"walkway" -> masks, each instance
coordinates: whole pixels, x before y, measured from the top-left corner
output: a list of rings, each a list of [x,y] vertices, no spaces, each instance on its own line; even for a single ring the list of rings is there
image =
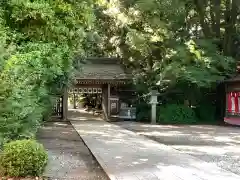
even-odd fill
[[[115,125],[102,121],[94,121],[87,120],[83,121],[70,121],[105,171],[109,176],[111,180],[216,180],[239,180],[240,176],[222,169],[218,167],[214,164],[205,162],[199,159],[176,150],[168,146],[158,143],[138,134]]]
[[[114,123],[126,129],[136,132],[137,134],[146,136],[158,142],[169,146],[182,152],[183,153],[191,155],[200,159],[204,161],[213,163],[219,167],[232,172],[236,174],[240,175],[240,127],[227,127],[212,125],[183,125],[179,126],[175,125],[154,125],[135,122],[123,121]]]
[[[108,180],[108,178],[102,169],[92,155],[70,123],[64,122],[48,122],[39,130],[37,138],[44,146],[47,150],[49,157],[49,161],[46,169],[44,175],[48,180]]]

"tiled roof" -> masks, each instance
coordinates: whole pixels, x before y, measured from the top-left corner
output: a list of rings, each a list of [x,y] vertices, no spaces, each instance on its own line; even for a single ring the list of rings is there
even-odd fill
[[[87,59],[86,62],[81,65],[81,69],[75,74],[76,78],[76,79],[80,79],[101,80],[126,80],[130,77],[128,73],[126,73],[124,67],[117,62],[119,61],[115,58],[94,58],[90,59]]]

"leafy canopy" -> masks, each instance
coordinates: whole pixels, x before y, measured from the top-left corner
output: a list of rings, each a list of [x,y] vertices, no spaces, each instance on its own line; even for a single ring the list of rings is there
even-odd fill
[[[227,9],[224,1],[219,1],[215,4],[211,1],[205,0],[199,8],[200,1],[184,0],[179,1],[175,0],[133,0],[129,1],[119,0],[98,0],[97,3],[99,9],[97,16],[100,22],[98,25],[99,33],[102,37],[102,45],[99,47],[104,53],[118,56],[123,59],[123,63],[134,71],[136,83],[146,90],[149,86],[159,88],[162,92],[166,92],[172,89],[176,89],[177,85],[184,83],[186,88],[180,90],[184,93],[187,88],[191,88],[194,86],[198,88],[211,88],[215,86],[217,81],[221,81],[233,74],[235,70],[235,54],[228,52],[225,46],[230,46],[235,48],[233,39],[229,38],[236,35],[237,27],[236,23],[233,24],[227,20],[234,12],[234,8]],[[227,27],[218,26],[218,21],[226,23]],[[232,34],[226,33],[229,26],[233,29]],[[211,30],[209,34],[204,31],[207,25]],[[204,12],[204,17],[207,22],[202,22],[202,12]],[[218,16],[219,12],[228,17]],[[232,1],[231,8],[236,1]],[[211,12],[208,10],[214,6]],[[105,26],[110,27],[106,31]],[[212,21],[207,21],[207,17]],[[239,5],[237,13],[239,14]],[[220,30],[220,34],[216,33]]]

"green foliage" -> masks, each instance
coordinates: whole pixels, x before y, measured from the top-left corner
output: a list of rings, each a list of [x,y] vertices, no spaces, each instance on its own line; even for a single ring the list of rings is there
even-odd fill
[[[158,123],[165,124],[192,124],[197,122],[197,118],[195,113],[193,109],[184,105],[174,104],[169,104],[164,107],[161,107],[160,109],[160,113],[158,121]]]
[[[213,105],[209,102],[204,102],[206,103],[201,103],[196,107],[195,111],[198,118],[201,124],[202,123],[212,123],[216,122],[216,106]]]
[[[61,55],[62,53],[64,57],[64,52],[57,53],[56,49],[52,50],[51,46],[47,46],[47,51],[37,51],[37,47],[35,51],[24,53],[19,53],[13,56],[9,59],[4,67],[1,78],[0,85],[4,86],[2,93],[3,98],[0,102],[3,108],[0,111],[0,125],[1,133],[7,138],[12,139],[16,139],[30,137],[34,136],[35,132],[39,126],[46,106],[45,103],[47,99],[51,98],[48,93],[54,91],[57,93],[58,88],[51,85],[46,87],[46,83],[55,85],[56,83],[54,82],[56,77],[63,76],[64,71],[60,60],[64,59]],[[38,48],[41,47],[39,43]]]
[[[43,119],[48,117],[56,96],[63,93],[63,89],[68,85],[72,75],[74,62],[73,59],[77,52],[82,56],[85,56],[87,51],[92,51],[89,47],[86,48],[85,43],[93,27],[94,17],[92,5],[92,1],[88,0],[83,2],[74,1],[56,0],[45,1],[41,0],[4,0],[0,2],[0,99],[0,138],[5,142],[16,139],[33,138]]]
[[[4,147],[0,157],[0,164],[1,168],[3,171],[4,175],[12,177],[16,177],[35,176],[41,176],[43,172],[48,160],[48,156],[43,146],[35,141],[33,140],[16,140],[18,141],[13,141],[4,145]]]
[[[225,77],[230,75],[233,71],[233,68],[235,64],[233,59],[228,57],[223,56],[217,52],[217,49],[214,44],[209,41],[205,40],[198,40],[194,41],[190,40],[183,45],[176,46],[175,49],[167,59],[165,60],[170,62],[164,65],[159,63],[155,65],[155,69],[159,72],[159,81],[156,83],[164,89],[164,86],[168,86],[172,84],[175,84],[180,81],[186,84],[193,84],[200,88],[209,88],[213,86],[217,81],[224,80]]]
[[[165,0],[92,0],[80,1],[58,0],[1,0],[0,5],[0,131],[0,138],[5,140],[33,137],[43,118],[47,118],[55,97],[67,86],[72,77],[73,67],[77,67],[78,61],[73,60],[76,54],[82,58],[86,56],[117,56],[122,59],[122,63],[133,71],[134,81],[143,94],[153,87],[159,90],[163,96],[168,96],[170,91],[176,91],[184,96],[184,100],[189,97],[200,97],[202,88],[214,90],[217,81],[221,81],[230,76],[235,72],[236,59],[238,59],[239,39],[239,19],[237,15],[240,9],[237,0],[229,1],[229,5],[222,0],[215,3],[209,0],[202,2],[201,0],[189,1]],[[147,114],[139,111],[139,118],[143,115]],[[196,102],[200,100],[195,98]]]
[[[147,95],[149,88],[156,88],[161,92],[162,96],[167,96],[172,92],[183,94],[183,98],[195,97],[201,98],[201,94],[200,90],[204,88],[215,92],[216,82],[224,80],[236,72],[236,62],[239,58],[239,18],[236,18],[240,8],[239,3],[235,4],[238,0],[230,1],[219,0],[221,1],[199,0],[192,1],[164,0],[96,0],[98,24],[96,25],[97,31],[100,37],[99,50],[108,55],[115,55],[121,58],[123,63],[133,71],[134,79],[138,89],[144,90]],[[201,100],[195,98],[195,102]]]
[[[136,109],[136,117],[137,121],[149,121],[151,117],[151,109],[150,105],[144,102],[137,104]]]

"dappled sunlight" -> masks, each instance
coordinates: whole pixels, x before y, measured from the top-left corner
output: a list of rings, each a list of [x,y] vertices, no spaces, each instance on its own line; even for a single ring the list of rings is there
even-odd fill
[[[225,136],[221,136],[219,137],[214,137],[214,140],[221,142],[236,142],[236,140],[230,139],[233,137]]]
[[[170,166],[163,165],[159,165],[156,167],[160,170],[161,174],[165,177],[168,177],[172,179],[173,176],[177,177],[181,179],[181,177],[186,177],[183,179],[189,179],[189,180],[193,179],[200,180],[203,178],[209,179],[209,177],[211,177],[215,179],[217,179],[217,177],[220,177],[220,179],[226,178],[228,179],[229,177],[227,173],[225,174],[219,174],[219,171],[216,171],[208,169],[206,168],[213,168],[215,167],[210,164],[202,163],[195,161],[190,164],[193,166],[189,167],[188,168],[175,165],[168,165]],[[195,168],[199,166],[203,167],[203,169]],[[203,170],[204,168],[205,170],[205,171]],[[230,178],[231,180],[231,177]]]
[[[101,135],[105,135],[106,137],[107,134],[103,132],[95,131],[83,131],[85,130],[81,131],[81,132],[84,136],[84,134],[90,134]]]
[[[147,159],[140,159],[140,161],[144,161],[145,162],[149,160]]]
[[[98,160],[100,164],[104,164],[105,168],[109,168],[111,173],[116,177],[129,177],[128,179],[134,179],[137,177],[147,177],[144,179],[152,179],[154,177],[164,178],[168,177],[172,180],[181,178],[190,180],[194,179],[198,179],[200,173],[201,177],[209,177],[206,179],[214,179],[216,174],[220,174],[219,176],[224,178],[234,175],[225,172],[210,161],[202,161],[194,156],[198,157],[206,154],[210,154],[214,156],[220,156],[233,151],[233,149],[229,149],[225,142],[233,142],[221,134],[217,140],[214,140],[214,131],[213,129],[209,135],[209,130],[201,131],[198,129],[196,134],[196,126],[189,129],[185,127],[171,129],[172,125],[161,129],[160,131],[158,126],[154,126],[148,125],[148,127],[139,127],[137,122],[134,127],[125,125],[125,129],[121,128],[118,126],[102,121],[71,121],[71,122],[89,148]],[[208,142],[215,142],[214,146],[209,146]],[[134,130],[135,127],[137,129],[137,133],[128,130]],[[155,141],[148,139],[147,137],[153,138]],[[122,121],[120,126],[125,124]],[[163,144],[155,142],[157,141],[162,142]],[[171,146],[164,145],[165,143]],[[131,123],[125,123],[129,125]]]
[[[60,132],[63,134],[71,134],[71,132]]]
[[[43,126],[41,129],[44,130],[52,130],[54,128],[52,127]]]
[[[135,164],[139,164],[141,163],[134,161],[136,162],[132,162],[132,164],[137,165]]]
[[[122,159],[124,157],[120,156],[116,156],[115,159]]]
[[[158,142],[166,145],[177,150],[183,154],[187,154],[200,159],[206,162],[212,163],[221,168],[234,173],[239,174],[240,164],[240,127],[228,127],[209,125],[195,125],[187,126],[189,125],[177,126],[153,125],[134,122],[117,122],[113,124],[115,124],[119,126],[137,133],[137,134],[145,136]]]
[[[176,126],[168,125],[162,126],[149,124],[147,125],[142,125],[139,127],[147,128],[145,127],[149,128],[153,128],[168,129],[177,129],[184,128],[180,126]]]
[[[199,135],[198,136],[205,139],[208,138],[212,137],[208,134],[203,134],[199,132]]]
[[[217,147],[201,146],[196,146],[198,147],[193,146],[189,146],[183,145],[185,146],[174,145],[174,148],[179,149],[181,148],[181,151],[183,151],[187,153],[196,152],[202,153],[206,153],[216,155],[221,155],[226,153],[230,151],[224,148],[226,147]]]
[[[117,140],[114,139],[110,141],[105,141],[105,144],[117,144],[117,143],[121,144],[123,141],[122,139],[121,141]]]
[[[183,135],[179,132],[168,132],[170,133],[162,132],[155,131],[151,132],[137,132],[137,134],[148,136],[180,136]],[[183,134],[186,135],[192,135],[190,134]]]
[[[175,126],[153,125],[144,125],[141,123],[132,122],[130,123],[126,122],[122,122],[118,123],[114,123],[129,130],[135,131],[138,134],[156,138],[160,140],[166,140],[166,138],[170,140],[175,140],[178,145],[178,140],[190,140],[190,142],[195,141],[196,144],[199,140],[203,143],[205,143],[216,142],[215,145],[219,144],[230,143],[240,143],[240,139],[239,130],[238,128],[234,128],[226,127],[199,125],[200,126],[193,125],[195,126],[181,126],[179,129],[179,126]],[[144,127],[149,127],[147,128],[142,128]],[[185,141],[186,143],[189,141]],[[236,131],[238,132],[233,132]]]
[[[55,122],[54,125],[61,126],[66,126],[64,127],[68,126],[68,124],[60,122]]]
[[[90,114],[75,112],[75,118],[81,119],[83,120],[72,120],[71,122],[100,163],[104,163],[105,165],[109,166],[114,175],[121,177],[126,176],[130,177],[134,174],[141,174],[143,168],[148,168],[151,173],[146,175],[158,177],[163,174],[172,179],[182,176],[192,179],[197,179],[194,173],[201,174],[201,177],[205,177],[204,173],[211,177],[215,177],[216,173],[221,174],[220,177],[226,177],[222,171],[208,158],[203,158],[204,162],[193,156],[198,157],[206,156],[206,154],[216,157],[221,157],[233,152],[240,155],[240,153],[237,149],[229,148],[229,143],[234,143],[236,147],[238,135],[239,134],[231,135],[227,132],[236,133],[228,129],[225,132],[221,127],[220,131],[217,127],[211,126],[168,126],[144,124],[132,122],[119,122],[111,124],[103,121],[95,120],[94,116]],[[213,169],[214,173],[206,171],[206,167]],[[146,137],[151,137],[154,141],[150,140]],[[236,156],[231,158],[240,158]],[[157,141],[161,143],[156,143]]]
[[[96,120],[102,120],[102,118],[98,116],[93,114],[93,112],[89,112],[84,110],[85,109],[68,109],[68,120],[73,121],[81,121]]]
[[[186,125],[186,127],[188,127],[198,129],[211,130],[215,130],[215,126],[209,125],[189,125],[191,126]]]
[[[68,119],[73,120],[86,120],[84,121],[88,120],[86,117],[71,117]]]
[[[187,168],[175,165],[170,165],[166,166],[166,164],[160,163],[156,166],[160,171],[162,173],[167,173],[164,175],[169,174],[169,175],[173,174],[174,171],[174,175],[178,177],[178,175],[181,175],[178,173],[183,173],[183,174],[187,173],[188,175],[195,174],[196,174],[197,170],[194,168],[188,168],[187,170]]]
[[[111,125],[110,124],[106,124],[106,125],[103,126],[105,127],[111,127]]]

